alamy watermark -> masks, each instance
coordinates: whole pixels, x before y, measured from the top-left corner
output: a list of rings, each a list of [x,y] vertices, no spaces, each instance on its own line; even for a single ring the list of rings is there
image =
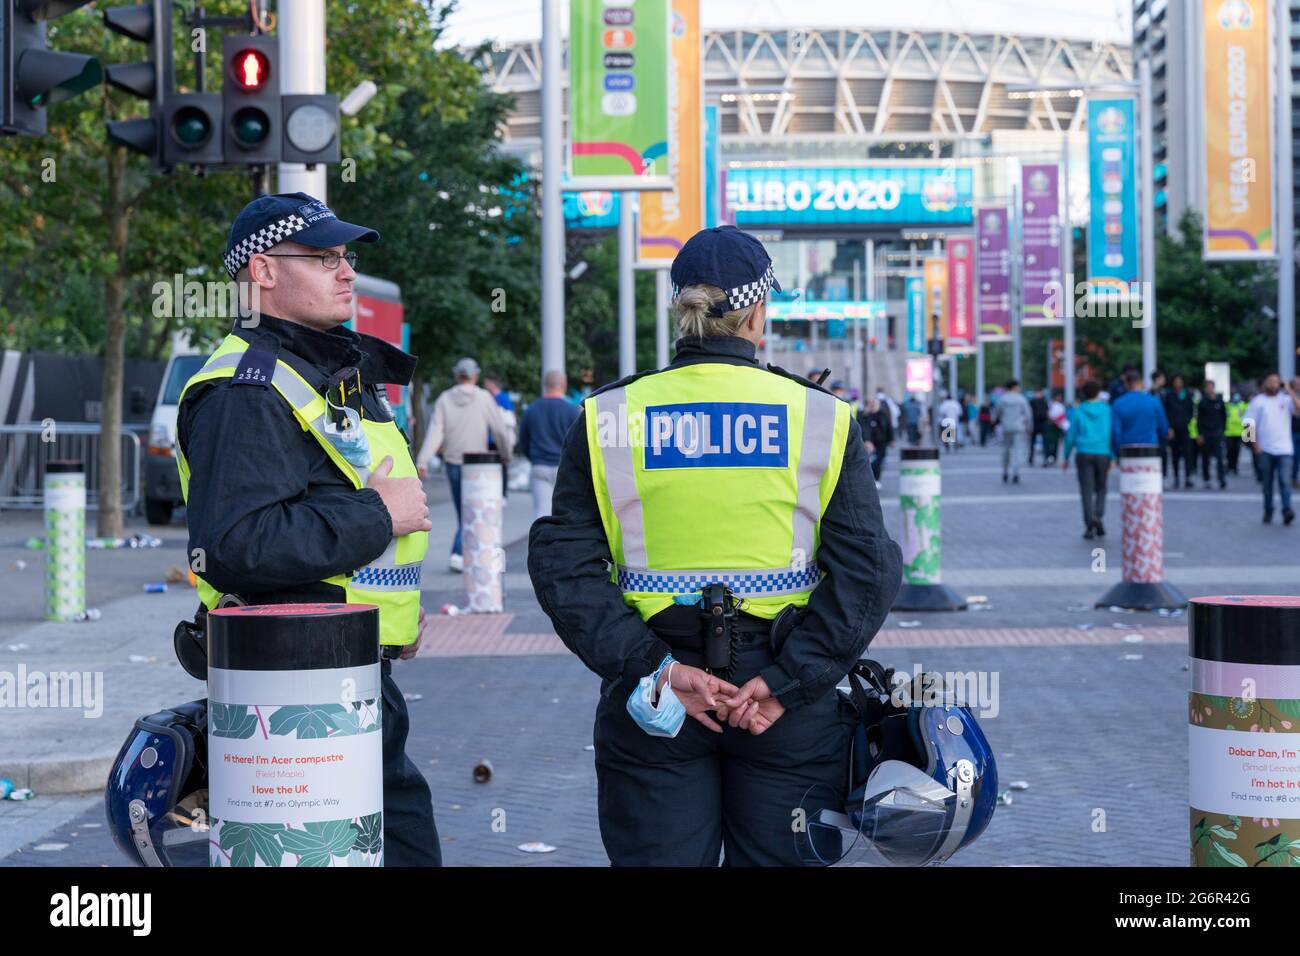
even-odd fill
[[[1049,281],[1042,286],[1044,314],[1059,318],[1065,314],[1067,284],[1073,288],[1073,314],[1076,319],[1109,318],[1132,319],[1132,328],[1145,329],[1149,323],[1148,297],[1155,293],[1150,283],[1136,281],[1129,282],[1107,279],[1074,281],[1074,274],[1068,274],[1066,285],[1058,281]]]
[[[155,282],[151,289],[153,296],[152,313],[157,318],[240,318],[242,328],[256,328],[260,323],[260,287],[256,282],[197,280],[176,272],[170,279]]]
[[[0,709],[82,709],[84,717],[94,719],[103,715],[103,672],[28,671],[26,664],[19,664],[16,671],[0,670]]]

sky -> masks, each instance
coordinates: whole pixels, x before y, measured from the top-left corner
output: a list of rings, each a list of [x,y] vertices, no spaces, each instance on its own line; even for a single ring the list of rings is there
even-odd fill
[[[701,0],[704,29],[807,27],[865,27],[885,29],[954,30],[977,33],[1005,31],[1012,25],[1021,34],[1104,40],[1125,43],[1130,42],[1132,0],[908,0],[901,4],[898,0]],[[540,38],[541,0],[459,0],[459,8],[451,17],[442,43],[453,45],[471,45],[490,38],[506,43]],[[568,1],[561,0],[561,22],[567,23]]]

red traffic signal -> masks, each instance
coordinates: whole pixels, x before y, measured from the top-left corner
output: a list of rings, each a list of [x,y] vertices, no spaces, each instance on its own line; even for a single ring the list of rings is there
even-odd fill
[[[246,92],[253,93],[261,91],[269,79],[270,64],[265,54],[259,50],[245,47],[238,50],[231,59],[231,77],[238,88]]]

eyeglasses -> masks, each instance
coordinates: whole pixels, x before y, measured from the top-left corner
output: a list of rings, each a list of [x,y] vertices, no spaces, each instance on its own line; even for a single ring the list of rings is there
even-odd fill
[[[307,258],[318,259],[326,270],[333,270],[337,269],[341,258],[346,260],[350,267],[355,268],[358,256],[357,252],[351,251],[342,254],[332,251],[316,254],[285,254],[261,253],[270,257]]]

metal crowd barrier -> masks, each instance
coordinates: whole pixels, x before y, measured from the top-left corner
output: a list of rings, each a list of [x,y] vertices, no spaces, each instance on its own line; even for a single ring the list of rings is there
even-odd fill
[[[43,507],[43,478],[46,462],[52,459],[71,459],[83,461],[86,471],[87,509],[95,509],[98,504],[100,423],[55,422],[48,426],[38,422],[25,423],[0,425],[0,509],[39,509]],[[128,514],[140,504],[143,469],[142,436],[147,436],[148,424],[125,424],[121,432],[122,508]]]

